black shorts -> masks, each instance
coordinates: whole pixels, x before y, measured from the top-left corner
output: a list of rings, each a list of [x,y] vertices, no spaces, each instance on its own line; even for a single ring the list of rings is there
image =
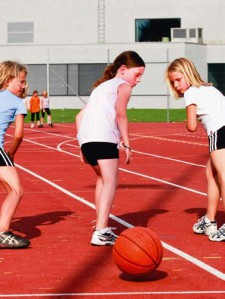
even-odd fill
[[[41,112],[43,119],[45,117],[45,113],[46,111],[47,115],[51,115],[51,112],[49,108],[44,108],[45,112],[44,113],[43,108]]]
[[[13,162],[12,162],[3,148],[0,148],[0,167],[3,166],[14,166]]]
[[[211,152],[216,150],[223,149],[225,148],[225,125],[215,132],[213,132],[208,136],[209,146],[209,151],[211,154]]]
[[[119,154],[118,145],[114,143],[102,142],[90,142],[82,145],[81,148],[83,154],[86,160],[90,165],[94,166],[98,165],[97,161],[103,159],[119,159]]]
[[[36,115],[36,121],[39,121],[40,120],[40,116],[39,112],[34,112],[36,113],[31,113],[31,121],[34,122],[35,118]]]

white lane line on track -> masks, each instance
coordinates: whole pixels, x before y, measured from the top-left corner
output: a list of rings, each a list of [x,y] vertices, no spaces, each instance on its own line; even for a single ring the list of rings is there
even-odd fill
[[[206,271],[219,278],[223,280],[225,280],[225,274],[210,266],[205,263],[178,249],[164,242],[162,242],[163,247],[172,252],[185,259]],[[53,182],[27,169],[20,165],[16,164],[15,164],[18,168],[26,172],[35,177],[48,184],[62,192],[67,195],[92,208],[93,209],[95,209],[95,205],[80,197],[67,190]],[[124,226],[128,228],[134,227],[133,225],[117,217],[112,214],[110,214],[110,218]]]
[[[222,291],[168,291],[162,292],[164,291],[142,292],[113,292],[109,293],[103,292],[105,293],[59,293],[51,294],[53,293],[39,294],[10,294],[6,295],[2,294],[1,293],[0,298],[11,298],[36,297],[67,297],[74,296],[72,297],[82,296],[80,297],[89,296],[104,296],[105,298],[108,296],[120,296],[129,295],[129,296],[146,295],[190,295],[194,294],[199,295],[204,294],[206,295],[211,294],[215,295],[216,294],[225,294],[225,290],[220,290]]]
[[[193,257],[178,249],[162,241],[163,246],[170,251],[178,255],[199,267],[217,277],[225,281],[225,274]],[[55,188],[92,208],[95,209],[95,205],[78,196],[77,196],[65,189],[35,173],[17,164],[16,165],[17,167],[26,172],[49,184]],[[179,185],[175,184],[159,179],[146,175],[131,171],[122,168],[118,168],[122,171],[154,180],[166,184],[189,191],[195,193],[206,196],[207,194],[202,192],[196,191],[196,190]],[[80,156],[60,149],[60,146],[57,147],[57,149],[52,147],[35,142],[28,139],[24,139],[24,141],[48,148],[53,150],[60,151],[73,156],[78,157]],[[110,213],[110,218],[114,219],[114,220],[128,228],[133,227],[133,225],[111,214]],[[65,143],[65,142],[60,143],[61,145]]]
[[[142,135],[131,133],[130,136],[135,136],[136,138],[149,139],[155,139],[165,141],[180,143],[195,145],[202,146],[207,146],[208,148],[208,143],[202,143],[189,141],[173,139],[169,138],[155,136],[149,135]]]
[[[139,176],[150,179],[175,187],[198,194],[205,196],[207,196],[207,194],[196,190],[194,189],[188,188],[181,185],[176,184],[163,180],[153,177],[136,172],[131,171],[123,168],[119,168],[119,170]],[[25,141],[50,149],[59,151],[67,154],[73,156],[80,158],[80,156],[67,151],[61,149],[60,146],[70,141],[65,141],[60,143],[57,147],[57,149],[53,147],[42,144],[41,144],[38,142],[32,141],[28,139],[24,139],[24,141]],[[178,162],[180,160],[171,159],[170,160]],[[185,164],[189,164],[189,162],[185,162]],[[162,159],[166,157],[161,157]],[[190,163],[191,165],[193,164],[191,163]],[[202,165],[199,166],[202,167]],[[159,155],[158,157],[160,157]],[[195,165],[197,165],[196,163]]]
[[[178,249],[164,242],[162,242],[163,247],[172,252],[194,264],[200,268],[223,280],[225,280],[225,274],[210,266],[205,263]],[[43,181],[57,189],[73,198],[94,209],[95,209],[95,205],[76,195],[43,177],[21,166],[16,164],[17,167]],[[122,171],[154,180],[158,181],[165,184],[171,185],[175,187],[184,189],[184,190],[200,194],[206,196],[206,194],[198,191],[175,184],[162,180],[152,177],[135,172],[131,171],[122,168],[118,168]],[[133,225],[111,214],[110,213],[110,218],[114,219],[115,221],[128,228],[133,227]],[[59,151],[60,146],[59,145],[57,149],[44,145],[39,144],[41,143],[35,143],[41,146],[47,147],[58,151]],[[80,156],[72,153],[62,150],[61,151],[68,154],[78,157]],[[27,139],[24,139],[28,142],[34,143],[34,142]],[[64,144],[65,142],[60,143]]]
[[[181,160],[167,157],[153,154],[137,151],[132,149],[133,152],[136,153],[143,155],[149,156],[153,157],[167,160],[175,162],[180,162],[178,163],[186,164],[190,165],[195,166],[206,168],[206,166],[204,165],[194,163]]]

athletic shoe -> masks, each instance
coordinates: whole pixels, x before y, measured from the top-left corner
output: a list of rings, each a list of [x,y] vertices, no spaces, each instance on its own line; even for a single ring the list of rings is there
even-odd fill
[[[202,234],[209,235],[217,232],[217,222],[215,221],[207,221],[206,217],[204,216],[200,218],[197,223],[195,223],[193,227],[193,231],[198,234]]]
[[[49,126],[52,127],[53,127],[53,123],[49,123]]]
[[[8,231],[0,233],[0,248],[24,248],[29,246],[30,245],[30,241],[26,239],[21,237],[21,236],[15,234],[10,231]]]
[[[101,246],[114,245],[115,242],[118,236],[112,232],[112,231],[113,228],[108,228],[100,230],[95,230],[93,233],[91,243],[93,245]]]
[[[225,241],[225,224],[224,224],[216,231],[218,232],[209,235],[209,240],[214,241],[220,242],[221,241]]]

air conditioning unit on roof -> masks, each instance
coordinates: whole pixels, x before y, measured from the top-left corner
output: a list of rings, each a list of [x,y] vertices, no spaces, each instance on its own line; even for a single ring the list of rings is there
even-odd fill
[[[171,42],[185,42],[202,44],[203,43],[202,34],[202,28],[171,28]]]

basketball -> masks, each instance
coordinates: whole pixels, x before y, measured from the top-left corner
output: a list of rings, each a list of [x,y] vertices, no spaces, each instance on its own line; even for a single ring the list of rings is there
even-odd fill
[[[156,233],[148,228],[140,227],[135,227],[124,230],[118,237],[114,245],[113,250],[113,256],[115,263],[120,270],[124,273],[136,276],[144,276],[149,274],[153,272],[158,268],[161,263],[163,255],[163,248],[160,240]]]

